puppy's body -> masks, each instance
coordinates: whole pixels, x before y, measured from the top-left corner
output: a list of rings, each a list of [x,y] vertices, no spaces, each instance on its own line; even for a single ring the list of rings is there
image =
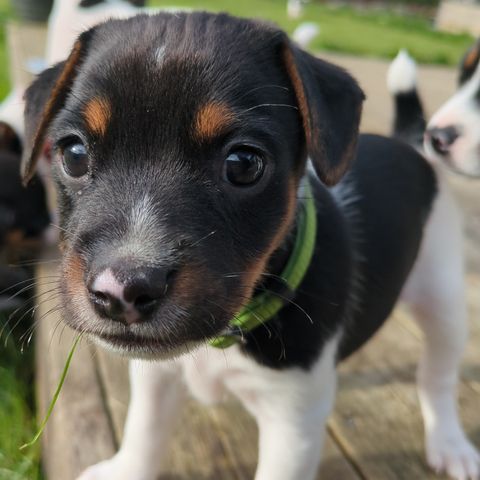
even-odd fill
[[[318,223],[321,227],[317,236],[315,254],[311,266],[292,303],[286,305],[277,317],[268,322],[267,328],[259,328],[246,335],[243,349],[260,363],[276,368],[293,367],[308,368],[317,360],[322,347],[335,333],[340,332],[338,359],[345,358],[367,341],[384,322],[393,308],[416,258],[425,222],[428,217],[436,191],[436,181],[433,172],[420,157],[400,143],[376,136],[362,135],[359,142],[357,157],[348,173],[332,191],[314,179]]]
[[[138,17],[124,21],[111,21],[81,35],[67,61],[45,72],[27,92],[26,128],[28,143],[23,172],[28,181],[46,141],[56,153],[52,168],[59,192],[64,248],[62,287],[65,321],[111,349],[139,357],[169,358],[193,349],[195,354],[159,364],[132,364],[132,399],[122,447],[115,458],[86,471],[82,479],[155,479],[170,430],[184,392],[182,376],[194,394],[205,401],[219,400],[225,388],[235,393],[256,418],[260,429],[260,452],[256,480],[313,479],[319,462],[325,420],[334,402],[336,363],[360,347],[383,324],[404,287],[408,298],[424,308],[416,293],[422,291],[439,308],[424,327],[427,332],[442,322],[425,356],[420,383],[430,464],[459,478],[478,473],[476,454],[464,436],[457,418],[454,398],[457,365],[464,339],[465,321],[460,250],[421,246],[425,224],[433,225],[432,246],[436,243],[449,205],[438,195],[435,174],[418,153],[401,143],[373,136],[362,137],[355,155],[362,94],[350,75],[297,49],[278,29],[224,15],[197,13]],[[307,153],[315,173],[310,173],[318,224],[314,254],[302,282],[295,292],[284,291],[280,277],[292,252],[305,195],[305,170]],[[205,346],[206,341],[224,334],[235,315],[263,290],[271,290],[286,302],[281,310],[255,329],[242,331],[240,343],[223,352]],[[445,257],[452,260],[447,286],[421,276]],[[444,358],[440,371],[435,368],[438,344],[452,353]],[[458,232],[452,225],[448,240]],[[427,252],[416,261],[420,248]]]

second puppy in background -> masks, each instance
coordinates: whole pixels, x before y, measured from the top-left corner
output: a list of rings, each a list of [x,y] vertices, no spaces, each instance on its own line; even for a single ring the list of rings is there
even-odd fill
[[[460,64],[458,79],[458,89],[448,101],[435,113],[427,124],[417,88],[415,61],[404,50],[400,52],[390,67],[387,81],[389,89],[395,100],[395,117],[393,135],[402,139],[418,148],[424,148],[424,152],[430,159],[444,164],[448,169],[464,176],[480,178],[480,38],[465,54]]]

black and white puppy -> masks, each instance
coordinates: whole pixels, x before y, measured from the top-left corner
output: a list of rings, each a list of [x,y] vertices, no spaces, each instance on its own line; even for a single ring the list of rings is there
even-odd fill
[[[137,16],[127,20],[112,20],[81,34],[67,60],[42,73],[26,93],[26,136],[28,144],[23,167],[25,181],[31,177],[46,142],[55,151],[52,169],[58,190],[63,238],[62,292],[65,322],[111,350],[139,359],[131,362],[131,400],[123,442],[116,456],[83,472],[81,480],[154,480],[158,474],[168,438],[187,386],[196,397],[205,402],[220,401],[226,389],[237,395],[258,422],[260,434],[256,480],[306,480],[315,478],[320,459],[325,423],[335,400],[336,364],[364,344],[385,321],[400,296],[411,304],[428,343],[419,368],[419,393],[425,424],[428,463],[458,479],[479,478],[479,457],[460,426],[455,400],[458,369],[467,333],[460,231],[454,207],[431,167],[413,148],[395,140],[366,135],[357,138],[363,93],[348,73],[297,48],[278,28],[258,22],[199,12]],[[317,227],[313,257],[297,292],[282,292],[280,278],[295,244],[306,195],[306,181],[311,183],[316,209]],[[242,332],[237,344],[220,351],[207,342],[227,331],[230,323],[244,306],[267,289],[286,301],[278,313],[257,328]]]
[[[412,143],[417,145],[425,131],[423,146],[427,156],[446,165],[450,170],[468,177],[480,177],[480,38],[466,53],[460,64],[458,82],[458,90],[432,117],[426,126],[420,99],[417,91],[415,63],[406,52],[400,52],[391,66],[388,81],[391,91],[394,95],[396,104],[395,134]]]

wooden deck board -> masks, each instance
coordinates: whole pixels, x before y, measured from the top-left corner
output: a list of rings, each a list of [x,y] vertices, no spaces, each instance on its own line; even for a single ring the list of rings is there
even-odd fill
[[[341,366],[337,404],[329,423],[329,434],[320,477],[324,480],[347,480],[436,479],[425,467],[421,418],[414,385],[416,362],[421,346],[421,333],[405,311],[399,309],[385,327],[369,345]],[[128,401],[128,382],[126,361],[83,344],[76,354],[66,383],[42,441],[43,445],[47,480],[73,480],[79,471],[90,464],[111,456],[121,438]],[[177,429],[170,451],[162,480],[247,480],[253,477],[257,452],[255,423],[232,399],[227,404],[207,409],[189,401]],[[480,340],[480,248],[480,204],[476,186],[454,177],[451,182],[467,215],[468,292],[472,330],[463,371],[460,392],[461,413],[469,434],[480,446],[480,356],[477,351]],[[384,82],[387,65],[383,62],[335,56],[329,58],[349,69],[366,89],[368,97],[362,129],[386,133],[390,122],[391,104]],[[72,334],[66,330],[60,338],[61,327],[51,337],[59,318],[53,314],[41,320],[37,338],[40,411],[44,411],[56,385],[72,340]],[[430,67],[421,70],[420,79],[425,89],[427,108],[431,113],[453,90],[455,74],[454,70]],[[53,300],[40,305],[39,318],[55,305]],[[40,276],[53,274],[53,265],[46,264],[38,270]]]

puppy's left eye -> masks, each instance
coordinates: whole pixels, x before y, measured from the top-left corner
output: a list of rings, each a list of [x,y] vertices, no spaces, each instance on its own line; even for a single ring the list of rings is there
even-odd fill
[[[62,162],[65,173],[71,177],[79,178],[87,174],[89,170],[89,157],[85,146],[81,143],[72,143],[64,148],[62,154]]]
[[[224,168],[224,179],[230,183],[237,186],[247,186],[255,183],[262,177],[264,170],[264,161],[261,155],[253,149],[242,148],[230,152],[225,161]]]

